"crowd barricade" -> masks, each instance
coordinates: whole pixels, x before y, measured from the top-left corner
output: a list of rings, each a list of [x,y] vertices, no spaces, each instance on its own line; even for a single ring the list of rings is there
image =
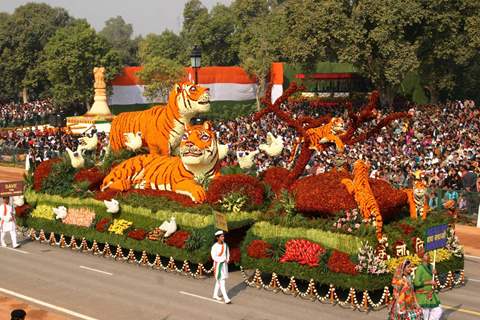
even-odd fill
[[[25,162],[26,157],[28,152],[28,150],[22,148],[18,148],[4,147],[0,146],[0,163],[5,165],[22,166]]]
[[[480,192],[473,191],[459,190],[437,189],[429,189],[427,195],[430,208],[435,209],[440,208],[444,208],[444,204],[449,200],[455,200],[455,207],[459,214],[464,215],[473,219],[480,211]]]

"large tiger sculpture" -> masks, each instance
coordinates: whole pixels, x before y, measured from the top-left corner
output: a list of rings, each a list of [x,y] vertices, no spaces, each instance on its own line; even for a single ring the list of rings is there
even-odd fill
[[[354,198],[360,209],[360,211],[364,219],[369,219],[373,215],[375,219],[376,231],[376,237],[381,242],[383,238],[382,233],[383,225],[383,221],[378,204],[371,189],[368,179],[369,177],[369,165],[361,160],[357,160],[354,164],[353,175],[353,180],[349,179],[342,179],[341,183],[345,185],[349,193],[354,195]]]
[[[151,154],[137,156],[123,162],[114,168],[103,180],[101,190],[112,189],[122,191],[133,188],[142,189],[166,190],[190,196],[194,202],[202,203],[205,199],[205,190],[196,180],[213,177],[219,174],[219,155],[218,146],[215,134],[209,122],[206,122],[202,125],[196,125],[188,127],[180,142],[179,156],[171,156]]]
[[[156,106],[144,111],[128,112],[122,113],[113,120],[110,133],[110,147],[114,152],[126,147],[124,134],[141,132],[143,143],[149,150],[150,154],[172,155],[177,149],[184,131],[185,126],[190,122],[191,118],[200,113],[209,111],[210,105],[210,98],[208,89],[188,82],[175,85],[169,96],[168,104],[165,106]]]
[[[334,142],[338,151],[343,152],[344,148],[344,144],[338,135],[345,133],[345,125],[343,119],[337,117],[333,117],[328,124],[320,127],[311,128],[306,131],[305,137],[310,143],[309,148],[318,151],[322,151],[323,148],[322,144]]]
[[[408,189],[402,190],[407,194],[409,206],[410,216],[413,220],[416,220],[418,216],[421,216],[423,220],[425,220],[428,212],[430,209],[428,204],[427,193],[427,187],[425,183],[421,180],[415,180],[414,184],[412,189]]]

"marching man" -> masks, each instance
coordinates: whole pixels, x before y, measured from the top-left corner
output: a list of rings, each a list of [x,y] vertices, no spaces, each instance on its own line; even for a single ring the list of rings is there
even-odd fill
[[[216,239],[216,243],[212,246],[211,251],[211,256],[214,262],[214,266],[215,286],[213,296],[214,300],[221,301],[221,299],[218,294],[219,294],[219,290],[221,291],[225,304],[230,304],[231,302],[227,294],[225,285],[225,281],[228,277],[228,273],[229,251],[228,245],[224,241],[225,237],[223,231],[217,231],[215,234]]]
[[[13,249],[18,247],[16,233],[16,226],[13,207],[8,204],[10,198],[6,197],[3,197],[3,204],[0,204],[0,238],[2,247],[6,247],[5,238],[6,233],[9,231]]]

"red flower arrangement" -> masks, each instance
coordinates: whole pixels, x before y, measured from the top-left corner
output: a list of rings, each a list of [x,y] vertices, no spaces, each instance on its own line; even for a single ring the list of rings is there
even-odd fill
[[[297,262],[302,265],[307,265],[311,267],[315,267],[319,265],[320,256],[322,256],[326,251],[323,247],[318,244],[312,242],[304,239],[292,239],[286,242],[285,249],[286,247],[285,253],[279,261],[283,263],[292,261]]]
[[[182,249],[185,247],[185,243],[188,238],[190,237],[190,233],[186,231],[182,230],[183,231],[178,231],[173,234],[166,240],[166,244],[170,246],[173,246]]]
[[[55,164],[60,162],[61,160],[57,158],[47,160],[40,163],[35,170],[33,176],[33,187],[36,192],[40,192],[42,188],[42,184],[44,179],[51,173],[52,167]]]
[[[351,175],[343,171],[332,171],[324,174],[306,177],[298,180],[292,185],[291,190],[295,194],[296,206],[299,211],[309,214],[331,215],[342,210],[351,210],[358,207],[352,195],[351,196],[340,181],[345,178],[351,179]]]
[[[262,240],[252,240],[248,246],[247,249],[247,255],[250,257],[259,259],[262,258],[267,258],[271,257],[270,251],[272,247],[270,244]]]
[[[406,235],[410,235],[415,229],[413,226],[403,223],[398,225],[399,229],[401,229],[404,234]]]
[[[23,217],[27,216],[30,211],[31,211],[32,207],[30,205],[26,204],[25,204],[22,206],[15,207],[15,215],[18,217]]]
[[[80,170],[75,174],[74,179],[75,182],[79,182],[88,181],[89,185],[88,189],[93,190],[98,189],[102,182],[105,176],[101,171],[94,167],[95,168],[90,168],[86,169],[86,168]]]
[[[240,262],[241,254],[240,248],[236,247],[235,248],[231,248],[229,251],[230,256],[229,259],[229,263],[238,263]]]
[[[130,238],[137,240],[144,240],[147,234],[147,232],[143,229],[136,229],[129,232],[128,232],[127,236]]]
[[[211,204],[216,204],[227,195],[233,192],[240,192],[248,197],[252,205],[262,205],[264,201],[264,189],[261,183],[257,178],[243,174],[233,174],[231,175],[220,176],[212,180],[207,192],[207,202]]]
[[[263,173],[262,177],[262,181],[266,184],[270,186],[272,191],[276,194],[278,195],[284,189],[288,189],[287,183],[286,182],[285,177],[288,176],[289,172],[286,168],[278,167],[270,167]]]
[[[111,219],[107,218],[102,218],[96,225],[95,229],[99,232],[104,232],[109,229],[108,228],[111,222]]]
[[[349,255],[345,253],[335,250],[334,250],[328,261],[327,265],[328,269],[332,272],[339,273],[343,273],[348,274],[355,275],[358,273],[355,267],[357,267],[355,265],[350,259]]]
[[[107,191],[100,191],[96,192],[94,198],[97,200],[101,201],[106,200],[110,200],[116,197],[116,196],[121,192],[116,190],[110,189],[105,190]]]
[[[351,175],[344,171],[331,171],[326,173],[318,175],[305,177],[298,180],[292,185],[291,190],[295,195],[296,207],[299,211],[309,215],[332,215],[342,210],[351,210],[357,207],[354,197],[350,195],[345,187],[340,181],[346,178],[351,179]],[[374,195],[379,205],[381,214],[384,221],[394,217],[398,210],[407,204],[407,197],[404,192],[394,189],[387,181],[372,179],[368,179]]]

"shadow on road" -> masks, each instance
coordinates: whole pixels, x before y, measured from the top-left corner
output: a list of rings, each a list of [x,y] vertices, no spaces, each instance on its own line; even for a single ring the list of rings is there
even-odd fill
[[[456,312],[458,312],[456,311],[462,307],[462,304],[457,304],[459,305],[453,306],[450,308],[449,309],[443,308],[442,320],[445,320],[449,319],[450,315],[451,315]]]
[[[238,295],[239,293],[247,288],[247,285],[242,281],[229,290],[228,293],[229,297],[232,298]]]

